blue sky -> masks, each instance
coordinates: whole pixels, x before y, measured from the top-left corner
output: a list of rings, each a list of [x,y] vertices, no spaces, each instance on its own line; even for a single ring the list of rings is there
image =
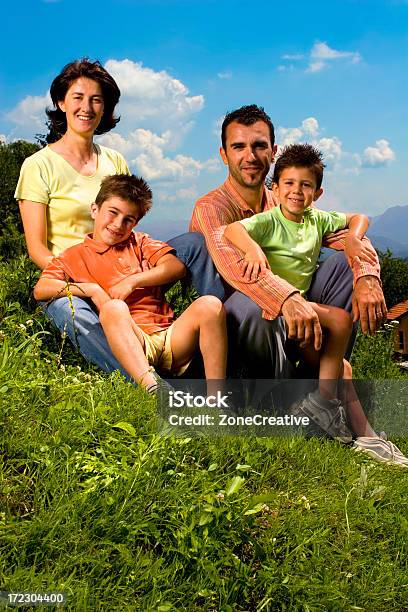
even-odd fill
[[[324,182],[325,193],[320,202],[321,208],[363,212],[376,216],[392,205],[408,204],[406,173],[408,166],[407,126],[408,70],[408,1],[347,0],[324,2],[267,2],[168,0],[122,0],[114,1],[34,0],[10,3],[4,13],[0,47],[3,60],[0,70],[0,133],[5,141],[20,138],[33,139],[36,133],[44,133],[44,113],[49,85],[65,63],[82,56],[100,60],[116,78],[123,93],[119,110],[122,118],[117,128],[100,141],[123,152],[134,172],[144,175],[153,187],[156,202],[143,227],[167,238],[189,218],[195,198],[222,183],[226,172],[218,157],[220,121],[226,111],[250,102],[264,106],[275,124],[278,142],[311,141],[323,150],[328,166]]]

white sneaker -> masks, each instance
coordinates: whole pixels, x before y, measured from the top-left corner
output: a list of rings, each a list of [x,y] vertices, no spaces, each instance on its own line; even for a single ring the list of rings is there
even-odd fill
[[[363,452],[370,455],[375,461],[383,462],[404,467],[408,467],[408,460],[394,443],[386,439],[386,435],[382,432],[379,437],[375,438],[369,437],[358,437],[354,442],[352,448],[359,452]]]

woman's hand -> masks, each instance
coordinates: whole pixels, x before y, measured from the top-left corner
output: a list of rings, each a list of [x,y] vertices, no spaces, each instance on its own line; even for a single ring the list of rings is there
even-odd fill
[[[260,246],[255,243],[247,251],[243,259],[242,266],[243,271],[243,275],[247,281],[253,281],[258,278],[259,274],[270,268],[269,264],[264,252],[262,250]]]
[[[344,249],[347,260],[351,268],[353,268],[354,263],[356,260],[364,261],[373,265],[376,265],[377,259],[375,252],[369,243],[364,241],[360,239],[356,236],[352,234],[347,234],[345,241],[345,247]]]

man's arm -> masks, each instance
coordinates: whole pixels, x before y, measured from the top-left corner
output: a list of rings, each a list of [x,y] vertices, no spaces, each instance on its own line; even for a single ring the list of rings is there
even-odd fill
[[[150,287],[164,285],[174,282],[184,277],[186,273],[186,269],[183,263],[175,256],[169,252],[158,259],[155,265],[149,270],[130,275],[115,285],[110,288],[108,292],[111,298],[125,300],[135,289],[143,287]]]
[[[248,296],[262,308],[262,314],[265,319],[273,320],[280,315],[283,302],[291,295],[300,292],[291,285],[268,270],[259,275],[257,279],[248,281],[242,276],[242,252],[228,241],[224,237],[225,226],[240,219],[231,213],[226,206],[218,206],[211,197],[198,200],[194,210],[190,226],[190,231],[198,231],[204,235],[209,253],[217,269],[223,278],[233,287]]]
[[[299,291],[283,279],[273,273],[267,269],[254,280],[247,281],[242,274],[242,252],[224,238],[225,226],[237,220],[237,215],[233,218],[227,206],[218,205],[213,199],[204,197],[198,201],[194,209],[190,227],[190,231],[200,231],[205,237],[208,251],[217,269],[223,278],[233,287],[249,297],[263,309],[262,315],[265,319],[272,320],[283,314],[288,326],[288,334],[290,338],[300,341],[302,346],[306,343],[313,342],[317,351],[321,345],[321,329],[318,318],[310,304],[301,296]]]

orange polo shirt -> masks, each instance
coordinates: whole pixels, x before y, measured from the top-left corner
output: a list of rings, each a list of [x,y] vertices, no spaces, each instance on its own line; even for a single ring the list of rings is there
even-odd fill
[[[155,266],[158,260],[166,254],[175,251],[170,246],[163,242],[153,239],[147,234],[139,232],[132,232],[131,236],[125,241],[113,246],[108,246],[93,239],[92,234],[86,236],[84,242],[69,248],[53,259],[43,271],[41,277],[79,283],[97,283],[107,292],[111,287],[130,275],[148,270]],[[173,312],[164,299],[162,287],[153,287],[137,288],[125,300],[129,308],[132,318],[142,330],[149,334],[168,328],[174,320]]]

